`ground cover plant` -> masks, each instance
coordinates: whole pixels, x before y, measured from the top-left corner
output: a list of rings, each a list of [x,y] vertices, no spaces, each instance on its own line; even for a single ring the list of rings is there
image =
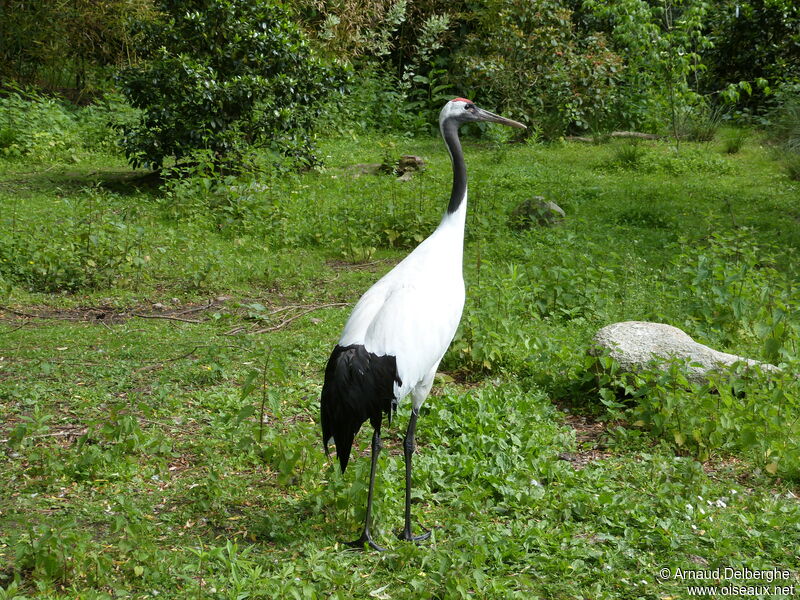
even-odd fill
[[[791,569],[794,584],[800,556],[800,392],[795,374],[800,303],[797,293],[797,187],[752,130],[733,154],[725,141],[682,142],[679,155],[669,142],[607,143],[506,144],[487,138],[465,141],[471,181],[465,264],[468,298],[464,319],[421,418],[415,462],[415,515],[434,537],[424,545],[399,544],[403,469],[401,441],[408,405],[385,435],[375,514],[379,540],[391,549],[384,554],[343,551],[361,521],[368,471],[366,432],[345,477],[323,456],[317,410],[324,363],[357,296],[434,228],[448,199],[449,161],[439,139],[393,135],[331,138],[319,143],[326,167],[307,172],[272,170],[218,177],[202,171],[156,183],[131,172],[119,150],[86,142],[83,113],[58,123],[75,141],[44,150],[23,137],[0,161],[0,526],[0,598],[680,598],[688,595],[686,582],[660,575],[661,569],[732,567]],[[608,357],[589,357],[590,338],[603,324],[630,319],[666,321],[719,349],[783,365],[787,375],[730,374],[704,386],[687,384],[679,369],[622,377]],[[558,227],[520,229],[511,216],[518,204],[538,194],[563,206],[568,218]],[[406,182],[387,174],[363,175],[355,165],[405,153],[422,155],[428,168]]]

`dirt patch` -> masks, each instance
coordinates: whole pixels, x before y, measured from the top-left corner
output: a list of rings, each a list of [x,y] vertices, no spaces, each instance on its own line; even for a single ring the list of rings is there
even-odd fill
[[[558,455],[560,459],[570,462],[575,469],[579,470],[596,461],[610,457],[612,453],[606,450],[602,438],[607,429],[607,424],[581,415],[567,414],[564,421],[575,431],[575,436],[578,448],[577,452],[565,452]]]
[[[124,309],[104,305],[96,306],[65,308],[55,308],[43,306],[36,307],[14,308],[0,306],[0,320],[12,321],[17,323],[27,320],[58,320],[74,322],[86,322],[110,325],[122,323],[132,318],[159,319],[173,320],[194,323],[201,323],[204,319],[197,318],[205,311],[216,309],[227,301],[231,297],[221,296],[204,302],[172,307],[167,307],[159,303],[148,306],[140,306]]]

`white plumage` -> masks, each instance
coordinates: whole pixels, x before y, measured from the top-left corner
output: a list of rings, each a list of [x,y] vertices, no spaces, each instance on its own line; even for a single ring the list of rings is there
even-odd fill
[[[367,352],[380,356],[396,356],[397,372],[402,385],[394,385],[395,398],[399,401],[415,389],[414,408],[419,409],[427,395],[438,365],[454,337],[462,314],[465,296],[462,266],[464,231],[467,204],[465,197],[457,211],[446,215],[436,230],[402,261],[368,290],[360,299],[347,322],[339,342],[339,346],[363,345]]]
[[[429,393],[439,364],[454,336],[461,318],[465,297],[462,263],[467,201],[467,183],[466,170],[458,134],[458,126],[469,121],[487,121],[525,128],[521,124],[480,109],[464,98],[456,98],[445,105],[440,114],[440,129],[451,158],[453,167],[453,187],[447,211],[437,229],[403,260],[369,289],[358,301],[327,364],[321,398],[321,423],[325,450],[333,439],[342,471],[347,467],[354,436],[367,419],[373,427],[371,472],[364,528],[361,537],[350,544],[356,546],[370,545],[373,549],[384,550],[371,539],[370,520],[377,460],[381,447],[380,430],[384,414],[391,417],[399,401],[411,393],[413,402],[410,421],[404,441],[404,454],[406,467],[405,522],[401,540],[425,540],[431,532],[412,537],[410,519],[411,458],[415,448],[415,431],[419,410]]]

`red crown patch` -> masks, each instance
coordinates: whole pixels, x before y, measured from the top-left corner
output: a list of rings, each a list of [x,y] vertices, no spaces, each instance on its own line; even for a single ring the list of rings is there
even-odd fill
[[[454,98],[451,102],[460,101],[467,103],[472,103],[472,101],[468,99],[460,97],[456,97],[458,98]]]

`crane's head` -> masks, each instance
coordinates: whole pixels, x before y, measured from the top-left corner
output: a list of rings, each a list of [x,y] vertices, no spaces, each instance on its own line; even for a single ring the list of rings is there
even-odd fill
[[[526,129],[526,126],[518,122],[498,115],[477,107],[472,101],[464,98],[455,98],[447,103],[443,108],[439,117],[440,127],[444,127],[445,123],[454,123],[456,127],[468,122],[477,122],[481,121],[497,123],[513,127]]]

